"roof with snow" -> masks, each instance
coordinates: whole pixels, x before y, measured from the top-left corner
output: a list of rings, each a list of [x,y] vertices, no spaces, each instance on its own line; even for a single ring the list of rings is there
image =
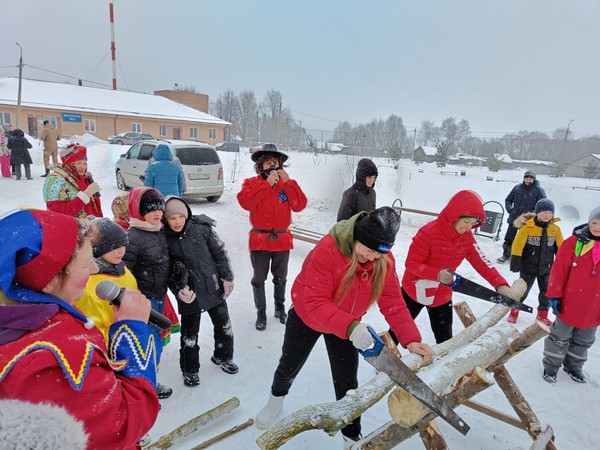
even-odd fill
[[[42,81],[23,79],[22,84],[21,106],[30,107],[56,109],[77,112],[130,116],[144,118],[165,119],[225,125],[230,125],[230,123],[214,116],[176,102],[161,96],[155,95],[97,88]],[[17,106],[18,78],[0,78],[0,104]]]
[[[420,148],[422,149],[425,155],[430,156],[434,156],[437,154],[438,150],[436,147],[426,146],[420,146],[415,149],[416,150]]]

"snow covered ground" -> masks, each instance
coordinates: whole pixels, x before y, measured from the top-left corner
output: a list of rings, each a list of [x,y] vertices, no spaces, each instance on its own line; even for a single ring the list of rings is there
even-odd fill
[[[178,334],[165,349],[158,380],[174,389],[172,397],[163,401],[158,421],[150,433],[154,440],[201,413],[235,396],[240,399],[240,407],[177,443],[172,449],[188,449],[254,416],[267,399],[273,373],[280,355],[284,326],[272,318],[273,307],[269,301],[267,331],[259,332],[254,329],[255,314],[250,283],[252,271],[247,248],[248,214],[237,204],[236,195],[244,178],[254,175],[247,149],[242,149],[237,165],[235,153],[220,153],[225,175],[225,193],[217,203],[197,202],[191,205],[194,213],[204,213],[217,220],[217,231],[224,241],[231,257],[235,276],[235,290],[228,301],[235,335],[235,361],[241,368],[237,375],[227,375],[210,362],[213,344],[211,323],[208,316],[203,317],[200,342],[201,354],[200,387],[188,388],[183,385],[178,366]],[[598,448],[593,427],[597,420],[600,397],[600,345],[593,347],[584,371],[588,378],[588,384],[577,384],[561,371],[556,384],[550,385],[541,379],[542,340],[506,364],[508,369],[543,425],[550,424],[555,430],[557,447],[563,449],[587,449]],[[496,201],[501,204],[513,185],[521,181],[524,169],[491,173],[487,169],[469,167],[437,169],[434,164],[417,166],[408,161],[402,162],[396,171],[386,159],[374,159],[380,170],[377,182],[378,206],[390,205],[399,197],[405,207],[438,212],[455,192],[462,189],[473,189],[486,201]],[[351,184],[357,158],[341,155],[317,156],[307,153],[290,153],[288,173],[299,182],[309,199],[307,210],[294,215],[294,225],[326,233],[334,222],[342,191]],[[464,437],[442,421],[438,422],[451,449],[528,449],[532,443],[525,432],[464,407],[456,410],[472,429]],[[539,180],[556,207],[563,232],[567,237],[575,225],[586,221],[590,211],[600,204],[599,192],[571,189],[575,186],[600,186],[600,182],[571,178],[555,179],[540,175]],[[305,406],[335,400],[325,347],[320,342],[294,384],[284,406],[285,415]],[[127,147],[112,145],[84,136],[78,141],[88,146],[89,167],[101,188],[104,214],[110,217],[110,202],[119,193],[114,180],[114,162]],[[36,142],[31,152],[34,160],[33,181],[0,178],[1,213],[22,205],[43,208],[41,151]],[[400,273],[412,237],[420,226],[430,220],[429,216],[404,213],[394,252]],[[287,443],[282,449],[316,449],[343,448],[340,434],[332,437],[321,431],[309,431],[301,434]],[[263,432],[252,426],[210,447],[216,450],[257,449],[255,440]],[[390,419],[385,401],[381,401],[363,415],[363,433],[367,434]],[[512,409],[498,387],[493,386],[477,396],[475,400],[514,416]],[[290,259],[288,291],[312,245],[297,240]],[[502,239],[496,241],[482,236],[477,239],[485,253],[494,261],[501,253]],[[422,313],[416,320],[426,343],[434,343],[426,313]],[[389,328],[376,307],[364,319],[380,331]],[[479,317],[492,305],[455,294],[455,300],[466,300]],[[362,362],[359,371],[360,384],[364,384],[375,375],[374,368]],[[458,270],[465,276],[486,284],[467,263]],[[398,447],[408,449],[422,449],[423,445],[417,436]],[[521,330],[533,322],[534,316],[521,313],[517,326]],[[535,285],[526,303],[536,308],[538,291]],[[509,281],[517,278],[505,264],[498,268]],[[466,170],[466,176],[440,175],[441,170]],[[455,334],[463,328],[459,321],[455,319]],[[272,284],[267,282],[267,295],[271,298]],[[231,175],[235,166],[239,172],[236,179]],[[487,209],[501,210],[496,204]]]

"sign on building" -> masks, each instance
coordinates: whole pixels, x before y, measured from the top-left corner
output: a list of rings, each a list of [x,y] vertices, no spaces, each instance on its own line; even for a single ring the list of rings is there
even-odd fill
[[[61,113],[62,121],[64,122],[81,123],[82,121],[82,116],[81,114],[69,113],[63,113],[65,112]]]

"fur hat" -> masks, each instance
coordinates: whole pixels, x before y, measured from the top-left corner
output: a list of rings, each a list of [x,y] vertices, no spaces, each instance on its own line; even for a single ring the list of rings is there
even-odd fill
[[[596,219],[600,219],[600,207],[598,207],[591,211],[591,212],[588,219],[588,223]]]
[[[66,266],[76,249],[77,245],[79,229],[77,220],[71,216],[50,211],[34,210],[20,210],[9,214],[0,219],[0,270],[0,286],[6,295],[10,297],[9,290],[13,283],[25,288],[40,292]]]
[[[399,230],[400,224],[400,216],[393,208],[385,206],[377,209],[359,218],[354,228],[354,239],[358,241],[370,249],[382,253],[388,253],[394,245],[396,236]]]
[[[527,170],[524,174],[524,177],[522,178],[531,178],[535,180],[536,180],[536,174],[532,171],[531,170]]]
[[[555,209],[554,203],[550,200],[546,198],[545,198],[538,200],[535,206],[535,213],[538,214],[545,211],[551,211],[554,215]]]
[[[187,219],[189,218],[189,214],[188,207],[185,202],[181,199],[176,197],[172,197],[167,199],[165,203],[165,212],[164,216],[166,220],[171,216],[177,214],[181,214]]]
[[[93,254],[94,258],[98,258],[105,254],[118,248],[126,246],[129,243],[128,236],[121,226],[117,224],[108,218],[98,218],[93,220],[97,223],[98,234],[93,246]]]
[[[77,143],[70,143],[67,147],[63,148],[60,154],[61,160],[63,165],[68,165],[72,164],[77,161],[82,160],[87,160],[87,148],[84,146]]]
[[[162,195],[158,189],[150,188],[142,194],[140,199],[139,206],[139,212],[142,217],[149,213],[153,211],[158,210],[164,211],[165,204],[164,199]]]

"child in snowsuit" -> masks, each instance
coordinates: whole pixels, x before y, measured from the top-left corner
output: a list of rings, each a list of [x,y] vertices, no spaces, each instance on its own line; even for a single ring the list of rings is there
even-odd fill
[[[181,272],[185,272],[190,277],[183,277],[183,282],[170,281],[171,290],[177,293],[178,309],[181,316],[181,333],[180,366],[186,386],[195,386],[199,384],[198,372],[200,367],[198,337],[201,313],[207,311],[214,326],[214,349],[211,361],[227,373],[234,374],[240,369],[233,361],[234,341],[231,323],[226,300],[232,292],[234,286],[231,266],[224,244],[214,230],[215,221],[205,215],[193,216],[187,203],[178,197],[168,197],[165,206],[164,223],[172,274],[181,281]]]
[[[556,253],[564,240],[560,227],[555,223],[561,220],[554,216],[555,206],[551,200],[544,198],[537,201],[535,208],[535,214],[526,213],[515,220],[514,226],[519,229],[512,246],[510,262],[510,271],[519,272],[521,277],[527,284],[527,289],[522,298],[523,303],[537,278],[539,288],[537,317],[535,318],[550,327],[552,323],[548,318],[549,305],[546,296],[546,291],[550,272]],[[520,310],[512,309],[508,318],[508,323],[516,323]],[[524,223],[519,228],[519,223]]]
[[[600,207],[596,207],[589,216],[588,223],[575,228],[572,236],[566,239],[558,252],[550,274],[546,295],[556,317],[549,334],[544,340],[543,367],[543,378],[550,383],[555,383],[559,366],[576,382],[583,383],[587,381],[582,369],[588,357],[588,351],[594,343],[597,328],[600,324],[600,264]]]

